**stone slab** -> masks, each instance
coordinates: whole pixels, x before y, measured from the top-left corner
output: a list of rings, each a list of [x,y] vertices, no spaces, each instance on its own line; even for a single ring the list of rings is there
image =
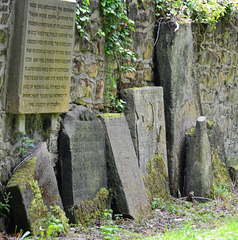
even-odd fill
[[[35,150],[25,159],[23,159],[22,163],[16,170],[9,181],[7,185],[7,191],[10,192],[10,202],[16,225],[17,225],[19,229],[31,229],[30,215],[31,205],[35,196],[35,189],[31,188],[33,180],[31,178],[31,174],[37,182],[42,195],[43,201],[50,211],[50,206],[58,199],[57,204],[63,209],[62,201],[58,189],[57,181],[56,179],[51,161],[50,155],[47,149],[46,143],[38,143]],[[39,206],[39,218],[41,215],[41,210]]]
[[[31,113],[54,113],[67,112],[69,108],[69,100],[71,69],[72,55],[74,40],[75,11],[76,3],[74,0],[69,1],[57,0],[20,0],[14,1],[13,16],[11,30],[11,38],[8,67],[7,111],[11,113],[20,113],[24,114]]]
[[[190,191],[194,191],[195,195],[198,196],[205,197],[210,195],[212,183],[213,183],[212,163],[211,154],[212,156],[211,149],[211,145],[208,138],[207,131],[206,121],[206,117],[202,116],[197,119],[196,126],[195,130],[192,132],[186,133],[186,141],[187,145],[186,152],[186,183],[185,181],[186,196]]]
[[[143,180],[141,172],[138,165],[138,160],[135,152],[128,125],[125,116],[122,114],[105,114],[100,116],[104,124],[107,137],[107,150],[108,172],[108,176],[113,192],[114,200],[118,211],[125,216],[135,218],[133,219],[138,219],[141,217],[146,217],[150,211],[150,206]]]
[[[63,124],[63,130],[59,137],[59,147],[61,171],[61,188],[62,198],[65,209],[67,209],[77,204],[81,201],[93,199],[98,191],[102,188],[107,188],[107,173],[105,151],[105,135],[103,131],[103,125],[91,111],[83,106],[79,106],[68,113],[65,116]]]
[[[148,175],[147,174],[146,166],[150,160],[148,159],[153,159],[154,156],[158,154],[162,155],[165,163],[166,169],[167,171],[167,157],[166,140],[165,117],[164,112],[163,87],[146,87],[144,88],[137,88],[127,89],[123,91],[123,98],[126,102],[125,114],[129,127],[132,138],[139,161],[139,166],[142,171],[144,176]]]

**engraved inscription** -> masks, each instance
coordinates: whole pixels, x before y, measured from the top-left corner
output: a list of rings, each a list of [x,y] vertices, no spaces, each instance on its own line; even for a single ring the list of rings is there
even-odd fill
[[[70,82],[72,58],[73,40],[75,5],[62,1],[56,1],[50,0],[46,1],[28,0],[28,10],[26,26],[26,34],[23,71],[22,80],[22,92],[20,100],[20,107],[25,113],[44,112],[64,112],[68,111]]]

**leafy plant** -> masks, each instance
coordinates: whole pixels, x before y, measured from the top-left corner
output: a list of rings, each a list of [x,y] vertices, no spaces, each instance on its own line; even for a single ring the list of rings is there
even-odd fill
[[[0,217],[6,218],[8,216],[6,215],[10,213],[9,197],[10,193],[7,194],[5,194],[3,198],[3,201],[0,202]]]
[[[113,112],[122,112],[125,108],[125,106],[126,102],[116,97],[117,89],[117,85],[115,79],[115,78],[112,74],[111,70],[109,70],[108,77],[106,81],[106,87],[104,97],[104,105],[105,109]]]
[[[85,29],[87,25],[90,21],[90,15],[91,11],[88,7],[90,4],[89,0],[82,0],[84,1],[79,1],[76,5],[76,27],[81,37],[86,40],[89,41],[89,36],[86,30]]]
[[[17,147],[18,152],[18,156],[21,157],[22,157],[28,153],[27,149],[31,148],[29,147],[33,147],[35,146],[34,144],[34,140],[29,138],[30,137],[27,137],[25,132],[21,132],[21,140],[20,145],[21,146]]]
[[[68,227],[69,227],[68,223],[64,222],[57,218],[50,212],[49,211],[46,218],[45,218],[41,221],[40,230],[40,237],[48,239],[50,237],[56,237],[68,232]]]
[[[233,12],[237,12],[238,9],[237,2],[232,0],[220,1],[222,0],[209,0],[205,1],[197,0],[177,0],[179,1],[171,0],[156,0],[156,11],[157,11],[156,15],[160,18],[169,19],[173,19],[178,21],[191,20],[195,22],[201,23],[205,23],[210,25],[214,25],[218,20],[220,18],[227,14],[229,14]]]

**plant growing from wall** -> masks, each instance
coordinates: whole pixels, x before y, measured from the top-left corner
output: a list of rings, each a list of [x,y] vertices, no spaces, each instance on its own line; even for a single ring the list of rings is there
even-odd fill
[[[132,31],[135,31],[134,26],[134,22],[128,18],[127,13],[126,4],[126,0],[101,0],[100,2],[101,4],[104,23],[103,26],[103,31],[105,35],[105,53],[110,56],[113,56],[116,60],[119,69],[120,74],[119,79],[121,82],[121,71],[125,71],[129,70],[132,71],[135,69],[129,64],[123,64],[132,61],[130,60],[136,61],[135,54],[130,48],[132,40],[131,35]],[[120,81],[119,84],[120,86]]]
[[[196,22],[201,23],[205,23],[209,25],[213,25],[217,23],[218,19],[228,14],[238,11],[237,1],[229,0],[224,1],[218,0],[209,0],[205,1],[197,0],[155,0],[156,6],[156,14],[158,18],[169,19],[177,21],[182,21],[187,20]]]
[[[115,79],[116,78],[112,75],[112,71],[113,70],[109,69],[106,80],[106,84],[104,96],[104,107],[106,112],[122,112],[125,108],[125,104],[126,102],[116,97],[117,93],[117,85]]]
[[[36,145],[34,145],[34,140],[29,138],[30,137],[27,137],[25,132],[21,132],[21,140],[20,145],[21,146],[17,147],[18,152],[18,156],[21,157],[22,157],[28,153],[28,149],[31,148],[32,148]]]
[[[81,37],[86,40],[89,41],[89,36],[86,30],[86,27],[87,25],[90,21],[90,15],[91,11],[88,7],[90,4],[89,0],[82,0],[84,1],[79,1],[76,5],[76,27]]]

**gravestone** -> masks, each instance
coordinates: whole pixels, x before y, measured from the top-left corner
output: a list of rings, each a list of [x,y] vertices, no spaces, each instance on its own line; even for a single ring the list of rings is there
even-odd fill
[[[116,207],[119,212],[120,213],[127,217],[131,217],[137,220],[141,218],[147,217],[150,212],[150,206],[143,180],[141,172],[138,166],[138,162],[131,137],[126,119],[123,114],[105,114],[100,116],[105,126],[107,145],[108,176],[113,191],[113,195]]]
[[[186,193],[187,195],[190,191],[194,191],[195,195],[204,197],[210,195],[212,183],[213,182],[212,163],[211,155],[212,155],[211,149],[211,145],[208,138],[207,131],[206,121],[206,117],[200,116],[197,120],[195,129],[193,129],[186,133],[186,180],[185,184],[186,188]]]
[[[69,98],[71,71],[72,53],[74,41],[75,10],[76,4],[75,0],[66,1],[60,0],[16,0],[14,2],[12,23],[10,37],[10,47],[8,67],[8,81],[7,100],[6,107],[8,112],[25,114],[30,113],[52,113],[67,112],[69,107]]]
[[[39,218],[37,221],[41,219],[42,213],[45,211],[40,207],[46,206],[50,212],[50,208],[55,202],[62,210],[63,207],[61,198],[59,194],[57,182],[51,162],[50,154],[48,152],[46,143],[37,143],[36,148],[29,156],[23,159],[21,163],[12,176],[7,185],[7,191],[10,192],[10,202],[15,222],[19,229],[32,229],[34,225],[35,220],[32,216],[32,212]],[[34,202],[41,201],[42,198],[44,205],[34,206]],[[41,196],[36,194],[41,193]]]
[[[61,171],[61,191],[63,203],[66,211],[71,207],[78,204],[80,201],[91,200],[95,197],[96,193],[100,191],[101,188],[107,188],[107,174],[105,152],[105,137],[102,124],[90,110],[82,106],[78,106],[78,107],[67,113],[64,119],[63,126],[63,130],[60,134],[59,139],[59,148]],[[71,221],[73,221],[72,217]]]
[[[147,87],[145,88],[137,88],[127,89],[123,91],[123,98],[126,102],[125,113],[128,124],[139,162],[139,166],[142,172],[145,177],[147,174],[146,166],[151,158],[152,160],[155,155],[162,155],[167,170],[167,161],[166,138],[165,119],[164,112],[163,91],[163,87]]]

